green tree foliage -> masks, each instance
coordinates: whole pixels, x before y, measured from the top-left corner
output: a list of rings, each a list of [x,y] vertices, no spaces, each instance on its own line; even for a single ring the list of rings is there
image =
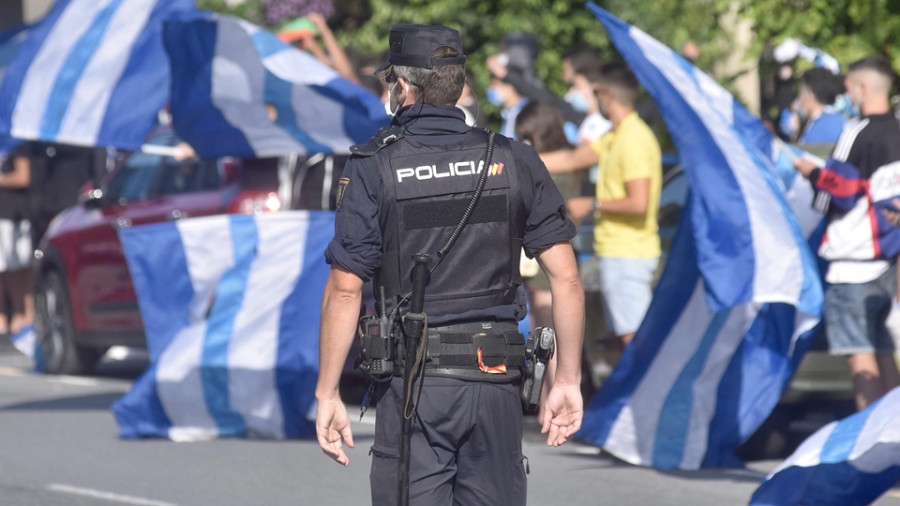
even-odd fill
[[[843,65],[865,56],[879,54],[892,58],[895,68],[900,68],[900,5],[897,0],[741,0],[742,15],[754,21],[757,38],[756,50],[760,55],[766,46],[776,44],[788,37],[796,37],[807,45],[819,48],[835,57]]]
[[[265,27],[265,13],[262,4],[260,0],[249,0],[239,4],[230,7],[225,0],[196,0],[196,7],[197,9],[227,14],[241,18]]]
[[[561,78],[561,58],[567,49],[577,44],[586,44],[596,47],[608,58],[614,55],[604,29],[581,0],[447,0],[359,0],[351,2],[336,0],[340,19],[331,19],[339,39],[345,46],[365,55],[375,57],[385,52],[390,25],[400,23],[443,24],[460,29],[470,66],[482,88],[490,79],[483,63],[488,56],[497,52],[503,35],[511,31],[524,31],[535,35],[541,43],[541,52],[536,63],[538,75],[556,92],[562,94],[566,90]],[[729,0],[656,0],[649,2],[630,0],[599,0],[598,4],[676,49],[690,39],[701,48],[700,65],[708,68],[727,51],[727,45],[722,44],[722,32],[717,20]],[[228,8],[224,0],[198,0],[198,8],[229,13],[263,25],[265,17],[260,0],[250,0],[236,7]],[[358,18],[357,13],[364,13],[365,19]],[[358,7],[368,2],[368,8]]]
[[[490,79],[483,64],[488,55],[497,53],[502,36],[509,31],[524,31],[535,35],[540,41],[542,50],[536,63],[538,74],[556,93],[565,93],[565,86],[561,79],[561,63],[563,52],[577,44],[586,44],[596,47],[608,58],[614,54],[602,25],[585,6],[585,2],[576,0],[460,0],[438,2],[431,0],[371,0],[372,16],[359,30],[341,33],[341,40],[350,47],[355,47],[365,52],[377,54],[385,51],[390,25],[398,23],[444,24],[461,30],[469,62],[482,86]],[[701,49],[700,64],[710,65],[723,54],[722,33],[717,20],[727,3],[720,0],[656,0],[652,2],[640,2],[632,0],[600,0],[599,4],[614,14],[646,31],[663,42],[677,49],[686,41],[693,40]]]

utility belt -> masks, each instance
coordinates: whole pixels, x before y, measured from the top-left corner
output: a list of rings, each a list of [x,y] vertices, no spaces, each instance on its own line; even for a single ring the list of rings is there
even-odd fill
[[[450,377],[469,380],[503,383],[515,381],[521,377],[526,357],[525,337],[519,333],[517,322],[503,321],[499,322],[472,322],[428,328],[424,370],[426,376]],[[393,325],[382,318],[367,316],[360,321],[361,354],[356,366],[373,381],[385,381],[392,376],[402,377],[404,373],[405,341],[399,325]]]
[[[503,383],[515,381],[521,377],[521,371],[525,364],[525,337],[518,332],[518,324],[514,322],[472,322],[428,328],[426,359],[424,370],[425,376],[449,377],[470,380]],[[394,376],[403,377],[404,367],[402,358],[406,354],[400,353],[394,365]]]

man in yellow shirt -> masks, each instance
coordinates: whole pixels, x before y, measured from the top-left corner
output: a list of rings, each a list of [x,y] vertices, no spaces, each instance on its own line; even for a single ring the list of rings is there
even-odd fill
[[[599,173],[595,196],[572,199],[568,204],[571,217],[577,221],[593,211],[595,219],[594,250],[599,265],[600,285],[613,331],[628,344],[641,322],[652,297],[651,283],[659,261],[660,251],[657,217],[662,181],[661,150],[653,133],[635,111],[635,104],[638,94],[638,81],[624,63],[614,62],[603,65],[596,82],[592,83],[602,112],[612,122],[612,130],[593,142],[573,149],[540,154],[550,173],[568,172],[599,163]]]

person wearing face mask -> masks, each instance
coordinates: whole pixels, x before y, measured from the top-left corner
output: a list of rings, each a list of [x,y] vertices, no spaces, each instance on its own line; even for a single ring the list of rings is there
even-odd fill
[[[515,126],[517,115],[528,102],[528,98],[522,95],[515,86],[501,79],[494,77],[486,91],[486,97],[489,102],[494,105],[501,108],[501,116],[502,120],[500,133],[505,136],[514,139],[516,138]]]
[[[572,105],[549,90],[534,71],[534,61],[538,54],[539,48],[538,41],[532,35],[522,32],[511,32],[506,34],[501,42],[501,50],[498,54],[487,57],[486,66],[493,78],[513,86],[520,95],[531,101],[537,101],[548,104],[560,111],[566,122],[567,127],[574,131],[586,116],[585,112],[576,110]],[[564,56],[563,63],[564,68],[571,53]],[[582,54],[584,48],[578,48],[578,52]]]
[[[878,56],[865,58],[849,65],[844,84],[853,104],[860,107],[861,117],[847,123],[838,140],[827,166],[822,168],[806,159],[795,160],[794,167],[810,182],[817,193],[814,203],[818,209],[826,212],[826,232],[818,251],[819,255],[830,262],[824,279],[828,282],[825,293],[824,316],[830,354],[846,356],[853,380],[856,405],[860,411],[900,384],[900,376],[895,359],[895,346],[886,327],[886,319],[896,301],[896,258],[882,258],[880,238],[873,231],[879,230],[881,218],[873,205],[893,194],[897,163],[900,159],[900,126],[891,108],[890,93],[896,74],[888,58]],[[893,213],[882,211],[886,218]],[[887,218],[896,226],[898,222]]]
[[[476,92],[473,87],[475,80],[474,76],[467,68],[466,75],[466,81],[462,93],[455,106],[464,112],[466,124],[472,126],[483,128],[486,124],[486,118],[480,112],[476,96]]]
[[[600,63],[581,66],[576,66],[569,82],[570,87],[565,99],[576,109],[588,114],[578,127],[575,144],[585,144],[595,141],[611,129],[612,123],[600,113],[600,108],[591,83],[600,80]]]
[[[390,83],[391,124],[366,143],[350,147],[353,155],[344,168],[335,218],[335,234],[324,255],[331,268],[322,299],[316,426],[318,441],[326,455],[343,465],[350,465],[344,445],[354,447],[349,417],[339,392],[341,374],[357,330],[364,281],[373,280],[376,301],[377,337],[370,334],[371,320],[363,320],[366,334],[392,362],[378,359],[377,412],[370,478],[373,505],[394,505],[408,492],[410,505],[498,504],[524,506],[526,499],[526,460],[522,452],[523,419],[519,385],[525,372],[525,339],[517,329],[527,312],[519,269],[520,250],[537,259],[547,273],[557,340],[555,377],[540,405],[548,446],[563,445],[580,427],[583,412],[580,388],[584,311],[584,297],[570,240],[575,236],[575,225],[567,218],[564,201],[534,149],[499,134],[469,127],[456,106],[465,84],[465,58],[459,31],[444,26],[394,25],[389,35],[389,60],[378,72]],[[415,350],[414,342],[424,347],[417,363],[405,353],[390,353],[391,347]],[[413,286],[413,271],[424,273]]]
[[[835,112],[832,107],[837,97],[844,92],[844,86],[839,77],[835,75],[829,70],[820,67],[809,70],[803,74],[798,99],[798,113],[803,123],[798,140],[798,144],[803,145],[815,144],[833,146],[837,141],[843,129],[845,121],[842,115]]]

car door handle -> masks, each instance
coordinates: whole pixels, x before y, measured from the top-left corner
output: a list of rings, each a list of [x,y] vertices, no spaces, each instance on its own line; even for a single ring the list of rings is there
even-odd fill
[[[168,219],[171,220],[178,220],[183,218],[186,217],[186,213],[179,209],[174,209],[168,213]]]
[[[124,216],[119,216],[114,223],[113,227],[117,229],[129,228],[132,224],[132,220]]]

